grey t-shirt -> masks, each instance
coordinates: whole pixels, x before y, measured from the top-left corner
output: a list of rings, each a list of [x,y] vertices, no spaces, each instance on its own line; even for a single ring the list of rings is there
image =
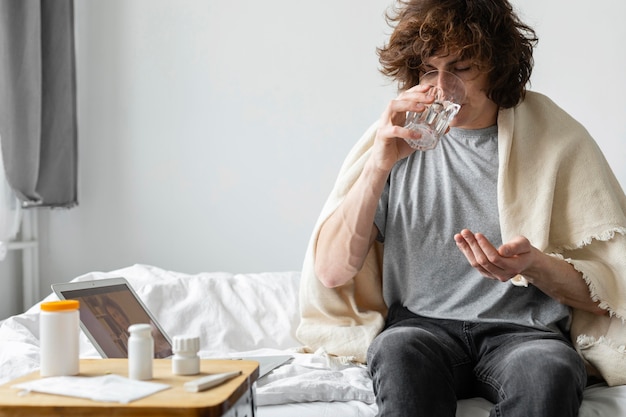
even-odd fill
[[[532,285],[526,288],[485,278],[471,266],[454,242],[453,236],[464,228],[483,233],[496,248],[502,244],[497,203],[498,156],[497,141],[497,125],[485,129],[471,130],[452,128],[435,149],[423,152],[418,151],[397,163],[391,173],[379,204],[375,222],[380,231],[380,238],[384,243],[383,272],[383,293],[387,305],[399,302],[418,315],[470,321],[508,322],[537,328],[565,331],[569,326],[569,308],[552,299]]]

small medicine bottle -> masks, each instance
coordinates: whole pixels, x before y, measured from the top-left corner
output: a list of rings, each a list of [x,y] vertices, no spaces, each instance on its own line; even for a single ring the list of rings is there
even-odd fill
[[[200,360],[197,354],[199,350],[199,337],[193,336],[175,336],[173,340],[173,351],[174,355],[172,359],[172,373],[178,375],[197,375],[200,371]]]
[[[75,300],[61,300],[41,303],[40,308],[40,373],[41,377],[56,376],[67,376],[79,374],[79,336],[80,332],[79,301]]]
[[[130,336],[128,340],[128,378],[135,380],[149,380],[153,378],[154,341],[152,335],[152,327],[148,324],[133,324],[128,329]]]

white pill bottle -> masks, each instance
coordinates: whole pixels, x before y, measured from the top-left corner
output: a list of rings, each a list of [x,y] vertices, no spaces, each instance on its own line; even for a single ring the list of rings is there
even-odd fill
[[[130,336],[128,340],[128,378],[136,380],[149,380],[153,378],[154,340],[152,336],[152,327],[148,324],[133,324],[128,329]]]
[[[79,301],[75,300],[63,300],[40,303],[40,373],[41,377],[58,376],[71,376],[79,373],[79,336],[80,332]]]
[[[173,343],[173,351],[174,355],[172,359],[172,373],[176,375],[197,375],[200,371],[200,360],[198,355],[200,340],[197,336],[185,336],[174,336]]]

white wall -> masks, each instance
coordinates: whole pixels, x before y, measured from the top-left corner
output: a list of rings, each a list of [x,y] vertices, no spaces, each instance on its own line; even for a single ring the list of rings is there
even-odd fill
[[[224,270],[233,272],[299,270],[312,226],[350,144],[377,117],[389,96],[389,85],[377,71],[375,47],[383,42],[386,25],[382,16],[388,0],[295,2],[291,0],[258,1],[76,0],[80,151],[79,158],[79,207],[66,211],[42,212],[42,292],[54,281],[65,281],[92,270],[108,270],[142,262],[185,272]]]
[[[389,0],[319,0],[311,3],[288,0],[76,0],[80,149],[79,208],[40,212],[42,296],[49,292],[49,284],[95,270],[110,270],[140,262],[184,272],[225,270],[233,272],[299,270],[311,229],[346,152],[367,126],[376,119],[396,89],[379,75],[375,48],[385,41],[388,29],[382,16]],[[515,0],[525,18],[539,33],[533,88],[546,93],[586,125],[599,142],[622,184],[626,186],[626,129],[623,99],[626,94],[626,59],[623,46],[626,35],[622,22],[626,7],[622,0],[599,0],[593,3],[567,0]]]

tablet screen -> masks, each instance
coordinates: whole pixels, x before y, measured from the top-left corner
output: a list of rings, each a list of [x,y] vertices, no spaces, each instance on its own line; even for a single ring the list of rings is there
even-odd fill
[[[80,318],[83,328],[87,330],[98,350],[107,358],[128,358],[128,327],[133,324],[142,323],[150,324],[153,329],[152,333],[155,344],[155,358],[166,358],[172,355],[171,345],[156,322],[152,318],[127,285],[122,283],[103,287],[76,289],[66,289],[61,291],[63,298],[68,299],[74,299],[80,301]]]

